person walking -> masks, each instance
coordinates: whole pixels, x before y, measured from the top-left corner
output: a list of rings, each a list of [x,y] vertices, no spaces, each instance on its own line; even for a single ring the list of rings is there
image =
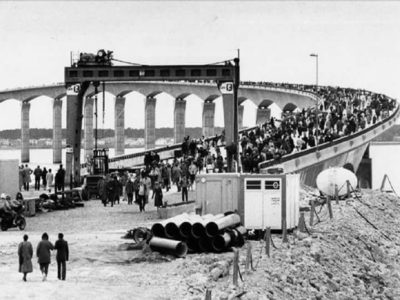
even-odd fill
[[[50,193],[51,191],[51,187],[53,184],[54,176],[52,172],[52,169],[49,169],[47,174],[46,177],[46,184],[45,189],[49,191]]]
[[[64,236],[62,232],[58,234],[58,239],[55,243],[54,249],[58,250],[57,251],[56,259],[57,261],[57,269],[58,279],[61,280],[65,280],[66,278],[66,263],[69,259],[69,249],[68,244],[66,240],[64,240]]]
[[[114,203],[116,199],[116,196],[119,191],[118,184],[119,186],[118,180],[116,176],[114,176],[114,178],[107,183],[107,192],[108,200],[110,203],[112,208],[114,205]]]
[[[163,205],[162,198],[163,200],[163,194],[162,189],[159,183],[160,182],[155,182],[155,186],[154,186],[152,198],[154,199],[154,203],[155,207],[162,207]]]
[[[32,245],[28,240],[28,236],[26,233],[23,237],[23,242],[20,243],[18,247],[19,265],[19,272],[24,274],[23,275],[23,281],[27,281],[27,277],[26,279],[27,274],[32,272],[33,270],[32,261],[31,261],[33,254],[33,249]]]
[[[182,173],[182,172],[178,164],[179,163],[175,163],[172,169],[172,180],[175,185],[176,183],[177,189],[178,193],[179,192],[181,191],[179,183]]]
[[[197,167],[194,162],[194,160],[192,160],[191,164],[190,164],[188,172],[189,172],[190,180],[189,185],[190,183],[190,189],[193,190],[193,185],[195,182],[196,175],[198,171]]]
[[[131,205],[133,201],[134,188],[134,184],[131,179],[132,178],[128,177],[127,182],[125,187],[125,191],[127,195],[128,203],[128,205]]]
[[[188,201],[188,184],[189,186],[188,180],[186,176],[182,176],[182,178],[179,185],[180,185],[182,192],[182,202],[185,202],[185,198],[187,203]]]
[[[46,190],[47,184],[47,176],[48,172],[45,166],[42,171],[42,183],[44,187],[44,190]]]
[[[51,261],[51,255],[50,250],[53,250],[54,248],[53,244],[49,241],[49,237],[47,233],[43,233],[42,238],[37,247],[36,252],[38,259],[38,263],[39,263],[43,278],[42,277],[42,281],[46,281],[48,272],[48,268]]]
[[[36,167],[33,173],[35,178],[35,190],[40,190],[40,180],[42,176],[42,170],[39,165],[38,167],[37,165],[37,169]]]
[[[107,187],[108,182],[110,179],[108,174],[99,180],[97,184],[97,188],[101,201],[105,208],[107,205],[107,198],[108,200]]]
[[[140,212],[145,211],[145,206],[148,202],[148,198],[149,192],[151,188],[151,181],[149,177],[147,176],[147,172],[143,171],[141,175],[141,177],[139,185],[139,204]]]
[[[63,165],[61,164],[58,171],[57,172],[55,176],[55,193],[57,193],[57,191],[61,191],[64,192],[65,173],[65,171],[63,168]]]
[[[139,204],[139,195],[140,179],[141,179],[140,176],[140,172],[137,172],[133,182],[133,186],[135,198],[134,202],[137,204]]]
[[[33,173],[32,169],[29,168],[28,164],[26,164],[24,170],[24,187],[25,191],[29,191],[29,185],[31,181],[31,174]]]

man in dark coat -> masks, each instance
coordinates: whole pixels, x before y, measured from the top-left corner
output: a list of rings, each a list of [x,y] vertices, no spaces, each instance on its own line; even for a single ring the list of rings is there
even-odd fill
[[[57,194],[57,191],[64,191],[65,172],[65,170],[63,169],[63,165],[61,163],[60,167],[55,176],[55,191]]]
[[[119,189],[119,184],[118,180],[116,176],[114,176],[114,179],[109,181],[107,184],[107,191],[108,199],[111,204],[111,207],[113,207],[116,199],[116,193],[118,193]]]
[[[34,173],[35,179],[35,190],[40,190],[40,180],[42,176],[42,168],[41,170],[40,166],[36,166],[38,167],[35,169],[33,173]]]
[[[56,241],[54,249],[58,250],[57,251],[56,259],[57,261],[57,269],[58,279],[61,280],[65,280],[66,278],[66,263],[69,259],[69,252],[68,243],[63,238],[63,233],[59,233],[58,236],[58,240]]]

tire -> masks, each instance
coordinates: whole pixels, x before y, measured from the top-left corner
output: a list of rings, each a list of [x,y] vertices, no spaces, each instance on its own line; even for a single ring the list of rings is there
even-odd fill
[[[2,221],[0,225],[1,230],[3,231],[7,231],[8,229],[8,224],[7,226],[6,222]]]
[[[26,221],[24,217],[20,217],[17,222],[18,222],[18,227],[21,231],[25,229],[26,225]]]

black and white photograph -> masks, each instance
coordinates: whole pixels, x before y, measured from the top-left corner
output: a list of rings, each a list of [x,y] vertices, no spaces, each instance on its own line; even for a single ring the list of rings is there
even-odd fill
[[[0,300],[80,300],[84,299],[115,300],[400,300],[400,109],[398,101],[400,94],[400,1],[88,1],[32,1],[0,1]]]

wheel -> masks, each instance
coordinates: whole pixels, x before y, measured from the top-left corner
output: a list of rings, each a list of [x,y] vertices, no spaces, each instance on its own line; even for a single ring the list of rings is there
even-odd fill
[[[26,222],[25,218],[21,217],[20,217],[17,222],[18,223],[18,227],[20,230],[24,230],[26,226]]]
[[[0,225],[1,230],[3,231],[7,231],[8,230],[8,226],[5,221],[2,221]]]

